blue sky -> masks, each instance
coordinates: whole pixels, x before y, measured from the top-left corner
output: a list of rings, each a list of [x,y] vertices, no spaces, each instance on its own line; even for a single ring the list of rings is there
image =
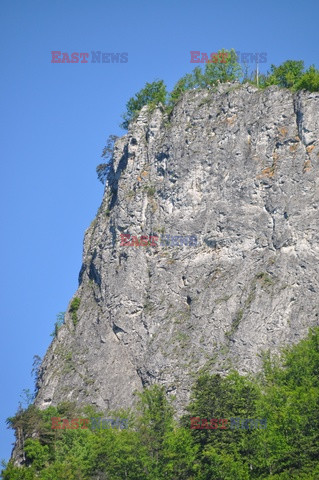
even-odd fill
[[[310,0],[302,4],[294,0],[260,2],[243,0],[216,2],[209,0],[114,1],[50,0],[2,0],[0,26],[1,50],[0,129],[1,143],[0,182],[2,234],[0,238],[2,255],[1,293],[0,312],[3,329],[0,341],[2,396],[0,406],[0,459],[10,457],[14,433],[6,429],[5,419],[15,413],[23,388],[34,389],[30,373],[34,354],[43,356],[50,342],[57,313],[66,310],[69,300],[77,288],[84,232],[94,218],[103,194],[103,185],[97,180],[95,169],[109,134],[124,135],[119,125],[127,100],[147,83],[162,78],[170,90],[180,77],[194,68],[190,61],[190,50],[212,53],[222,48],[234,48],[243,52],[267,52],[267,61],[262,70],[268,69],[271,63],[277,65],[288,59],[304,60],[306,67],[313,63],[318,67],[318,21],[319,5],[317,0]],[[128,52],[128,63],[105,63],[51,64],[51,51],[72,52]]]

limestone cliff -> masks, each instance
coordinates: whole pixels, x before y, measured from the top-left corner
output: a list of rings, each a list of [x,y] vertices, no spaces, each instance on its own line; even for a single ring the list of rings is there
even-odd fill
[[[295,94],[275,86],[263,91],[249,85],[223,84],[216,89],[187,91],[169,117],[161,107],[150,113],[145,106],[126,135],[116,141],[114,152],[114,169],[96,217],[85,234],[83,260],[76,297],[80,299],[79,309],[66,313],[66,322],[49,348],[43,361],[36,404],[42,408],[67,400],[92,404],[104,409],[130,406],[134,403],[133,391],[156,382],[165,385],[167,391],[176,396],[176,408],[180,412],[187,401],[194,374],[205,365],[210,372],[226,373],[232,366],[243,373],[260,369],[262,352],[269,348],[274,351],[284,344],[295,343],[307,334],[308,327],[319,324],[319,246],[319,93],[300,92]],[[197,247],[120,247],[120,233],[145,234],[197,235]]]

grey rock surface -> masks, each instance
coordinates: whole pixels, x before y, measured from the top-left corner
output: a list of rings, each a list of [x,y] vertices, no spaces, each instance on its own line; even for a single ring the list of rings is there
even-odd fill
[[[262,91],[250,85],[222,84],[216,89],[187,91],[169,117],[161,106],[151,113],[145,106],[126,135],[116,141],[114,152],[114,169],[96,217],[85,234],[83,260],[76,297],[82,299],[77,313],[78,323],[74,326],[71,312],[66,314],[66,322],[48,349],[43,362],[36,403],[41,409],[68,400],[83,404],[92,404],[104,410],[132,406],[135,400],[133,392],[154,383],[161,383],[170,394],[176,395],[176,408],[180,414],[188,400],[194,375],[204,366],[212,373],[225,374],[233,367],[244,373],[260,370],[262,352],[270,348],[275,353],[282,345],[295,343],[307,335],[308,327],[319,324],[319,246],[319,93],[299,92],[295,94],[274,86]],[[173,235],[197,235],[197,247],[120,247],[120,233],[128,233],[138,236],[163,233]]]

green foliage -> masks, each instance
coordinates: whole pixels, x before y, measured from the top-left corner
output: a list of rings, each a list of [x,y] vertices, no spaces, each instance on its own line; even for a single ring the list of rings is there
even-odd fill
[[[40,470],[48,465],[49,457],[49,449],[48,445],[42,445],[38,439],[32,439],[30,438],[25,441],[24,449],[26,456],[26,463],[32,465],[35,470]]]
[[[98,178],[101,182],[101,183],[105,184],[107,181],[112,168],[113,156],[114,144],[118,137],[119,136],[113,135],[109,135],[106,145],[103,150],[101,157],[105,159],[107,163],[102,163],[97,166],[96,169],[97,174]]]
[[[22,401],[21,403],[20,401],[20,408],[22,409],[24,404],[25,407],[29,407],[34,400],[35,398],[35,394],[33,393],[31,393],[30,389],[23,389],[21,394],[20,397]]]
[[[267,286],[271,286],[275,283],[273,279],[271,277],[267,272],[261,272],[257,274],[256,277],[259,280],[261,280],[262,285]]]
[[[313,65],[309,67],[309,68],[299,79],[296,83],[295,88],[295,90],[299,90],[304,89],[310,91],[310,92],[319,91],[319,70],[317,70]]]
[[[278,67],[271,65],[271,73],[263,79],[263,86],[278,85],[282,87],[289,88],[295,91],[304,89],[312,92],[315,91],[319,91],[319,72],[314,65],[310,66],[308,70],[304,71],[304,61],[298,61],[288,60]]]
[[[31,374],[34,379],[34,385],[35,383],[34,392],[35,397],[37,393],[39,388],[39,384],[41,372],[41,366],[42,360],[40,356],[38,355],[34,355],[33,359],[33,363],[32,367]]]
[[[99,181],[103,184],[105,184],[105,181],[107,177],[108,173],[109,166],[108,163],[101,163],[96,167],[96,171],[98,178]]]
[[[199,478],[195,476],[200,469],[200,464],[198,454],[199,449],[198,445],[194,444],[190,430],[187,428],[176,428],[165,436],[163,446],[163,459],[162,466],[163,478],[168,478],[176,480],[192,479]]]
[[[159,103],[165,104],[167,95],[166,86],[162,80],[158,80],[151,83],[146,83],[145,87],[139,91],[136,95],[129,100],[126,105],[127,109],[126,113],[122,116],[124,121],[121,125],[122,128],[127,129],[130,122],[136,118],[143,106],[149,105],[151,110],[155,108]]]
[[[181,421],[185,427],[190,427],[190,417],[197,416],[201,418],[207,418],[209,422],[211,418],[225,418],[230,419],[231,417],[252,418],[256,418],[257,409],[256,404],[261,394],[258,386],[247,378],[240,376],[237,372],[233,372],[224,379],[218,375],[211,376],[205,373],[199,377],[194,387],[190,405],[187,408],[189,415],[183,417]],[[243,441],[247,431],[243,429],[234,430],[226,429],[227,430],[217,429],[212,436],[212,430],[192,430],[195,442],[199,444],[202,450],[207,445],[211,445],[218,452],[230,453],[235,452],[241,455],[247,454],[247,449],[244,445]]]
[[[122,411],[120,417],[131,418],[129,428],[124,430],[109,429],[91,430],[51,430],[51,417],[72,418],[102,416],[91,406],[84,407],[81,411],[72,403],[66,403],[40,411],[32,404],[25,410],[20,409],[15,416],[7,420],[8,425],[15,429],[18,446],[24,449],[26,464],[22,467],[15,467],[11,461],[3,465],[3,480],[93,480],[98,479],[121,480],[165,480],[317,480],[319,476],[319,327],[310,330],[308,337],[295,346],[284,349],[280,357],[264,354],[263,373],[257,377],[244,377],[234,371],[225,377],[202,373],[195,382],[187,412],[178,423],[174,419],[174,410],[162,387],[155,385],[137,394],[139,399],[135,414]],[[241,429],[190,430],[190,419],[193,415],[202,419],[241,417],[239,418],[267,419],[267,429]],[[111,417],[109,412],[102,417]]]
[[[224,56],[225,63],[218,61],[217,63],[207,62],[204,71],[202,71],[201,67],[195,67],[192,73],[185,75],[177,82],[169,96],[168,105],[170,110],[174,104],[176,104],[182,95],[186,90],[209,87],[218,83],[226,82],[239,81],[243,74],[240,64],[237,61],[236,54],[234,49],[228,50],[221,49],[223,50],[218,51],[219,59],[222,54],[228,54]]]
[[[243,69],[238,61],[235,49],[226,50],[226,48],[218,51],[218,60],[215,64],[213,61],[208,61],[203,69],[199,66],[195,67],[193,71],[183,76],[175,85],[171,92],[167,93],[165,85],[162,80],[149,83],[127,102],[127,110],[123,117],[124,121],[121,125],[122,128],[127,129],[130,122],[136,118],[144,105],[149,105],[151,111],[159,102],[166,106],[166,112],[170,113],[178,101],[187,90],[203,88],[211,88],[219,83],[230,82],[236,81],[241,83],[248,82],[261,88],[265,88],[272,85],[277,85],[284,88],[289,88],[294,91],[304,89],[311,91],[319,91],[319,71],[313,65],[306,71],[304,71],[304,62],[300,61],[288,60],[279,66],[271,65],[271,70],[267,74],[259,73],[257,81],[257,72],[254,70],[250,71],[247,65]],[[103,172],[106,168],[106,164],[101,164],[99,172]]]
[[[138,394],[139,398],[138,409],[140,415],[137,420],[137,427],[143,444],[148,448],[151,455],[157,459],[161,453],[166,432],[172,427],[173,417],[173,408],[167,401],[164,388],[154,384],[153,388]]]
[[[179,99],[185,91],[190,89],[199,87],[200,83],[200,79],[202,75],[200,67],[196,67],[192,73],[184,76],[177,82],[169,96],[168,105],[174,105]]]
[[[65,318],[65,312],[59,312],[56,317],[57,319],[54,325],[54,330],[50,335],[55,338],[57,335],[59,328],[64,324]]]
[[[271,72],[266,81],[266,85],[278,85],[287,88],[294,87],[301,78],[303,73],[304,65],[304,61],[298,61],[288,60],[278,67],[271,65]]]
[[[79,308],[80,304],[80,298],[76,297],[75,297],[72,302],[69,311],[70,311],[72,315],[71,315],[74,326],[76,326],[78,322],[77,312]]]
[[[152,197],[155,195],[156,189],[155,187],[151,185],[146,185],[148,186],[144,186],[144,191],[146,192],[147,196]]]
[[[204,77],[206,85],[211,85],[215,84],[219,81],[220,83],[229,82],[239,81],[243,74],[242,69],[239,63],[238,64],[236,53],[234,49],[228,50],[221,49],[218,53],[219,54],[225,53],[229,54],[225,57],[225,63],[220,62],[214,63],[208,63],[206,64]]]
[[[244,312],[244,310],[240,308],[236,314],[236,317],[234,318],[232,322],[230,331],[225,332],[225,335],[227,338],[231,338],[238,328],[243,316]]]

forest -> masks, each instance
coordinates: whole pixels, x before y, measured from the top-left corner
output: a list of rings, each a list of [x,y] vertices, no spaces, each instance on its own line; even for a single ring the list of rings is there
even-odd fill
[[[319,327],[310,329],[307,337],[294,346],[286,347],[277,355],[271,355],[269,351],[262,355],[263,368],[259,374],[244,376],[232,369],[226,376],[212,375],[203,367],[195,380],[189,403],[181,417],[177,418],[174,406],[174,397],[166,395],[164,387],[155,384],[141,392],[136,392],[137,397],[136,408],[111,412],[97,412],[91,406],[81,407],[71,403],[65,403],[39,411],[32,403],[26,408],[20,408],[14,417],[8,418],[7,425],[15,430],[17,444],[23,452],[24,460],[22,466],[14,466],[13,461],[3,464],[2,479],[7,480],[99,480],[133,479],[138,480],[248,480],[252,479],[283,480],[314,480],[319,478]],[[102,416],[114,416],[127,421],[127,428],[76,428],[52,429],[52,417],[68,418],[83,417],[97,418]],[[194,428],[194,417],[201,419],[265,419],[263,427],[244,425],[239,428],[205,428]]]

